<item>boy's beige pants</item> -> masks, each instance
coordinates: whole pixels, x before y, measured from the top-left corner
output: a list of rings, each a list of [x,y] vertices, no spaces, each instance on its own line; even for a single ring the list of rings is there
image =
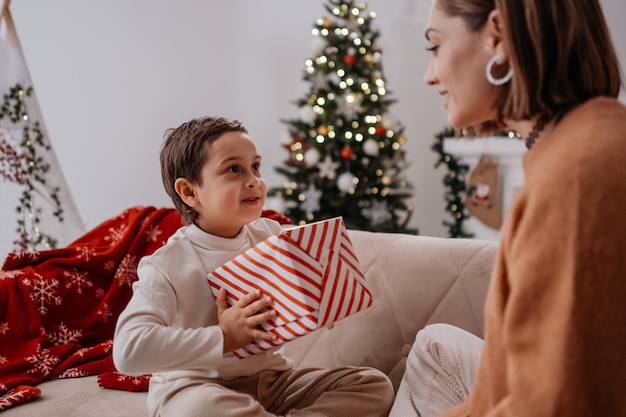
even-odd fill
[[[382,372],[369,368],[346,367],[329,370],[309,369],[278,371],[264,371],[252,376],[227,380],[223,379],[210,379],[197,381],[174,393],[171,397],[166,399],[158,413],[159,417],[193,417],[222,416],[253,417],[277,416],[378,417],[387,416],[394,399],[394,392],[390,381]]]

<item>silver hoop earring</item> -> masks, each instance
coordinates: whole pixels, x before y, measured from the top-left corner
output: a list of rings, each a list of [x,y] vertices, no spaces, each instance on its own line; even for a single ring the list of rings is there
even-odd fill
[[[499,57],[498,55],[494,55],[487,64],[486,69],[486,75],[487,79],[492,85],[499,86],[504,84],[508,82],[512,78],[513,74],[513,69],[509,67],[509,70],[505,76],[501,78],[497,79],[493,77],[492,72],[493,67]]]

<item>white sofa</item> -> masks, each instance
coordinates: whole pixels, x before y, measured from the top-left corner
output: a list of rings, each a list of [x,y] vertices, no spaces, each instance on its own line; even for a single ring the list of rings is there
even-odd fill
[[[404,371],[405,358],[418,330],[430,323],[443,322],[459,326],[479,336],[483,335],[483,306],[497,247],[496,243],[488,241],[438,238],[397,234],[374,233],[350,230],[349,234],[373,294],[375,304],[369,309],[287,344],[285,348],[287,355],[294,359],[297,365],[332,367],[346,365],[359,365],[376,367],[390,376],[396,390]],[[99,388],[96,376],[47,381],[38,385],[42,392],[41,397],[3,411],[1,417],[34,416],[57,417],[140,417],[148,415],[145,403],[146,393]],[[226,411],[219,415],[228,416]]]

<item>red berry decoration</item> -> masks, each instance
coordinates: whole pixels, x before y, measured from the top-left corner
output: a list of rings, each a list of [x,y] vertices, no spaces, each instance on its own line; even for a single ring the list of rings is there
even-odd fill
[[[340,154],[341,158],[345,159],[349,159],[352,157],[353,151],[347,144],[340,152]]]
[[[356,61],[356,57],[353,55],[345,55],[343,59],[343,60],[345,64],[350,66],[354,65]]]
[[[385,134],[386,130],[381,124],[377,124],[375,127],[375,132],[376,134],[381,136]]]

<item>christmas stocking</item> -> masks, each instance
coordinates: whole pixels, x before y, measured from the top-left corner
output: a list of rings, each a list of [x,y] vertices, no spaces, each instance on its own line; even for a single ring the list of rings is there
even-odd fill
[[[470,213],[488,226],[495,229],[499,229],[502,222],[502,216],[501,209],[497,201],[496,197],[498,178],[497,166],[488,155],[482,155],[477,165],[471,174],[467,186],[467,192],[465,198],[465,206]]]

